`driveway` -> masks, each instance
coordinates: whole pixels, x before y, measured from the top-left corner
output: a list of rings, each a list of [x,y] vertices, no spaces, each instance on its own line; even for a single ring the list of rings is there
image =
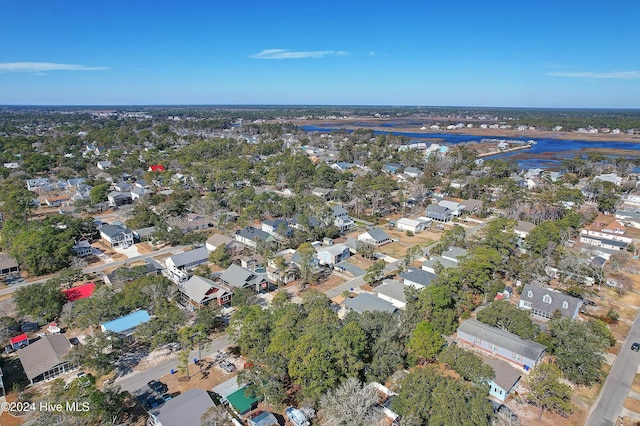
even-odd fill
[[[136,257],[141,255],[136,245],[135,244],[125,248],[120,248],[122,247],[114,248],[112,249],[118,253],[125,255],[128,258]]]

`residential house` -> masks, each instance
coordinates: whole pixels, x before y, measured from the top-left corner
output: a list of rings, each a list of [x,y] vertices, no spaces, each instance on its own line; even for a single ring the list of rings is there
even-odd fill
[[[251,248],[256,249],[259,243],[267,243],[275,240],[272,235],[260,229],[255,228],[251,226],[247,226],[235,233],[234,238],[239,242]]]
[[[461,215],[463,210],[465,210],[465,206],[459,202],[447,200],[442,200],[438,202],[438,206],[443,207],[449,209],[452,215],[455,216],[459,216]]]
[[[397,163],[385,163],[383,167],[383,171],[384,171],[391,174],[396,174],[403,167],[401,164]]]
[[[63,195],[59,196],[45,197],[45,204],[50,207],[59,207],[67,203],[70,199],[70,197],[66,195]]]
[[[31,384],[37,381],[53,379],[61,374],[71,371],[77,367],[76,363],[66,360],[65,357],[72,347],[67,337],[63,334],[58,334],[54,335],[44,335],[40,339],[17,351],[17,353],[26,375]]]
[[[78,300],[85,299],[91,297],[96,287],[95,283],[92,282],[62,290],[66,298],[66,302],[73,302]]]
[[[521,372],[512,367],[507,363],[499,359],[486,359],[482,361],[491,367],[495,374],[494,378],[489,381],[489,395],[504,403],[507,397],[518,384],[522,375]]]
[[[285,259],[285,266],[282,270],[278,268],[275,259],[268,259],[268,265],[266,269],[267,277],[270,282],[277,283],[287,284],[295,280],[296,278],[295,268],[291,265],[290,261],[295,250],[289,249],[285,251],[291,254],[282,257]]]
[[[176,220],[172,222],[172,227],[180,229],[183,234],[194,231],[198,230],[207,229],[211,227],[212,225],[211,221],[203,216],[193,213],[188,213],[185,218],[181,218]]]
[[[467,250],[457,247],[450,247],[450,248],[442,253],[442,258],[453,262],[459,263],[462,258],[467,255]]]
[[[261,226],[261,230],[268,233],[276,239],[289,238],[293,236],[293,230],[289,228],[288,221],[280,219],[276,219],[274,220],[266,220],[262,221]]]
[[[288,407],[285,411],[285,415],[287,420],[294,426],[310,426],[309,419],[308,421],[307,417],[304,412],[294,407]]]
[[[379,311],[393,313],[398,309],[391,303],[368,293],[361,293],[352,298],[348,298],[342,303],[347,309],[358,313]]]
[[[431,204],[427,206],[425,212],[425,216],[434,220],[442,222],[447,222],[451,220],[453,215],[450,209],[446,207],[441,206],[437,204]]]
[[[5,253],[0,252],[0,277],[4,277],[12,274],[16,274],[20,271],[18,263],[14,259],[10,257]]]
[[[87,257],[93,253],[93,249],[89,241],[85,238],[80,238],[72,248],[75,255],[80,258]]]
[[[391,242],[391,239],[387,233],[383,230],[379,228],[373,228],[363,233],[358,235],[358,241],[359,241],[371,244],[376,247],[378,247]]]
[[[326,247],[321,247],[316,250],[316,255],[320,265],[334,265],[345,260],[351,256],[350,249],[344,244],[340,243]]]
[[[417,289],[421,289],[431,284],[432,280],[436,278],[436,274],[431,272],[426,271],[422,269],[409,268],[409,270],[399,275],[402,280],[404,285],[413,287]]]
[[[517,220],[517,222],[513,229],[515,234],[522,239],[526,239],[530,232],[537,226],[533,224],[533,223],[525,221],[519,220]]]
[[[257,292],[268,288],[269,282],[264,273],[257,273],[244,268],[236,264],[232,264],[220,275],[220,279],[223,283],[232,288],[247,288],[252,289]]]
[[[431,219],[424,220],[416,219],[404,218],[400,218],[396,223],[396,228],[399,230],[409,231],[415,234],[419,233],[428,228],[431,224]]]
[[[523,289],[520,297],[519,308],[530,310],[535,317],[542,319],[551,319],[556,312],[566,318],[575,319],[579,313],[579,309],[582,305],[582,300],[550,289],[536,286],[530,284],[526,284]]]
[[[97,164],[97,168],[101,170],[105,170],[111,167],[112,165],[111,161],[106,160],[104,161],[98,161]]]
[[[134,237],[136,241],[153,241],[154,235],[157,230],[156,226],[152,226],[150,227],[142,228],[134,230],[133,231]]]
[[[138,326],[151,320],[150,316],[146,310],[138,310],[122,317],[101,324],[101,329],[103,333],[113,333],[121,337],[131,340],[134,333]]]
[[[349,216],[347,210],[340,206],[335,205],[331,207],[334,220],[334,226],[338,227],[341,232],[345,232],[354,227],[356,223]]]
[[[385,279],[382,284],[378,285],[374,290],[379,298],[390,303],[398,309],[405,309],[407,302],[405,291],[408,288],[404,284],[396,280]]]
[[[145,198],[149,196],[154,193],[150,189],[134,185],[131,190],[130,194],[132,201],[134,201]]]
[[[404,172],[407,175],[411,178],[416,178],[421,175],[422,175],[423,172],[419,169],[415,167],[407,167]]]
[[[126,248],[134,244],[134,239],[133,232],[124,226],[117,224],[112,224],[110,225],[106,224],[99,228],[99,231],[102,239],[103,239],[108,243],[110,247],[119,247]]]
[[[458,340],[471,346],[482,350],[506,361],[512,364],[523,368],[527,371],[531,368],[535,367],[542,359],[546,350],[545,346],[530,340],[525,340],[514,334],[488,325],[474,319],[468,319],[461,324],[457,331]]]
[[[421,268],[423,270],[431,273],[435,275],[439,264],[443,268],[458,268],[458,262],[449,260],[450,259],[445,259],[439,256],[431,256],[430,258],[422,263]]]
[[[132,185],[126,182],[122,181],[117,183],[113,186],[114,191],[121,192],[130,192],[132,188]]]
[[[610,236],[608,238],[597,237],[588,233],[583,230],[580,235],[579,242],[586,244],[596,247],[614,251],[623,251],[627,247],[628,243],[620,240],[618,237],[616,240],[614,236]]]
[[[258,413],[250,415],[246,420],[248,426],[279,426],[279,422],[273,413],[267,411],[263,411]]]
[[[321,187],[316,187],[312,189],[311,194],[315,196],[319,197],[325,200],[326,201],[330,200],[332,198],[331,195],[333,191],[332,189],[320,188]]]
[[[147,171],[150,172],[163,172],[165,171],[165,167],[163,165],[157,164],[159,165],[151,165],[148,169]]]
[[[319,226],[320,222],[316,218],[302,215],[296,213],[288,222],[290,227],[295,229],[302,230],[306,230],[310,228],[315,228]]]
[[[623,179],[615,173],[610,173],[608,174],[601,174],[597,176],[594,177],[594,180],[597,180],[605,182],[609,182],[614,184],[619,187],[622,183]]]
[[[127,204],[131,204],[133,200],[130,192],[125,192],[111,191],[107,196],[108,201],[110,206],[115,207]]]
[[[27,190],[38,193],[48,192],[50,189],[50,183],[48,178],[37,178],[33,179],[26,179]]]
[[[192,276],[191,271],[197,266],[208,262],[209,252],[204,246],[196,249],[177,254],[169,257],[165,261],[165,265],[166,269],[165,273],[170,280],[177,284],[187,281]]]
[[[205,247],[211,252],[215,251],[218,247],[222,246],[227,247],[235,240],[230,237],[222,234],[214,234],[205,241]]]
[[[179,289],[181,296],[183,302],[192,310],[202,307],[213,301],[218,305],[222,305],[230,303],[233,293],[231,289],[221,284],[197,275],[193,275],[190,279],[179,285]]]
[[[349,163],[343,162],[337,162],[333,164],[330,167],[335,170],[344,171],[349,170],[353,165]]]
[[[467,199],[462,202],[462,205],[465,207],[462,209],[472,214],[477,213],[483,209],[484,203],[482,200],[472,199]]]
[[[149,418],[147,422],[147,426],[173,426],[196,425],[201,424],[201,419],[203,415],[215,406],[214,402],[207,391],[195,388],[191,388],[185,392],[175,397],[161,405],[149,411]]]

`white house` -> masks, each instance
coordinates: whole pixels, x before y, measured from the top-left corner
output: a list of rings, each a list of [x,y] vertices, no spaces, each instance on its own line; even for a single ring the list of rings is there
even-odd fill
[[[171,256],[165,260],[165,264],[166,268],[165,272],[168,278],[177,284],[187,281],[191,276],[191,270],[201,264],[208,262],[209,252],[205,247],[200,247],[202,248],[195,249]]]
[[[426,229],[431,225],[431,219],[426,220],[402,218],[397,221],[396,226],[398,230],[410,231],[415,234],[421,232]]]
[[[132,231],[121,225],[114,224],[110,225],[103,225],[99,231],[102,239],[108,242],[111,247],[121,247],[126,248],[134,244],[134,236]]]
[[[602,174],[594,177],[594,180],[598,180],[612,183],[618,186],[622,185],[622,178],[615,173],[611,173],[607,174]]]
[[[377,247],[391,242],[391,238],[382,229],[378,228],[374,228],[363,233],[358,235],[358,241],[359,241],[371,244]]]
[[[444,207],[450,210],[452,215],[455,216],[460,216],[460,215],[465,208],[466,207],[462,204],[458,202],[446,200],[443,200],[439,202],[438,203],[439,206]]]

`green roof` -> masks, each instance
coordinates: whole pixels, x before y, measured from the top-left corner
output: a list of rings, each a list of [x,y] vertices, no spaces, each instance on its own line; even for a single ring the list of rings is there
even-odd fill
[[[226,397],[229,402],[238,412],[238,413],[243,414],[251,410],[254,405],[258,402],[258,399],[252,396],[246,394],[246,387],[244,387],[231,394]]]

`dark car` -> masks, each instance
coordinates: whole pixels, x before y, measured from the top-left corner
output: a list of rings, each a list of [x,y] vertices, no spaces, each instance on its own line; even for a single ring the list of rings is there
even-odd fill
[[[166,393],[168,391],[168,387],[167,385],[163,383],[158,381],[153,380],[149,382],[148,383],[148,387],[152,390],[160,394]]]
[[[631,347],[631,351],[632,350],[637,352],[640,351],[640,343],[636,342],[634,342]]]

